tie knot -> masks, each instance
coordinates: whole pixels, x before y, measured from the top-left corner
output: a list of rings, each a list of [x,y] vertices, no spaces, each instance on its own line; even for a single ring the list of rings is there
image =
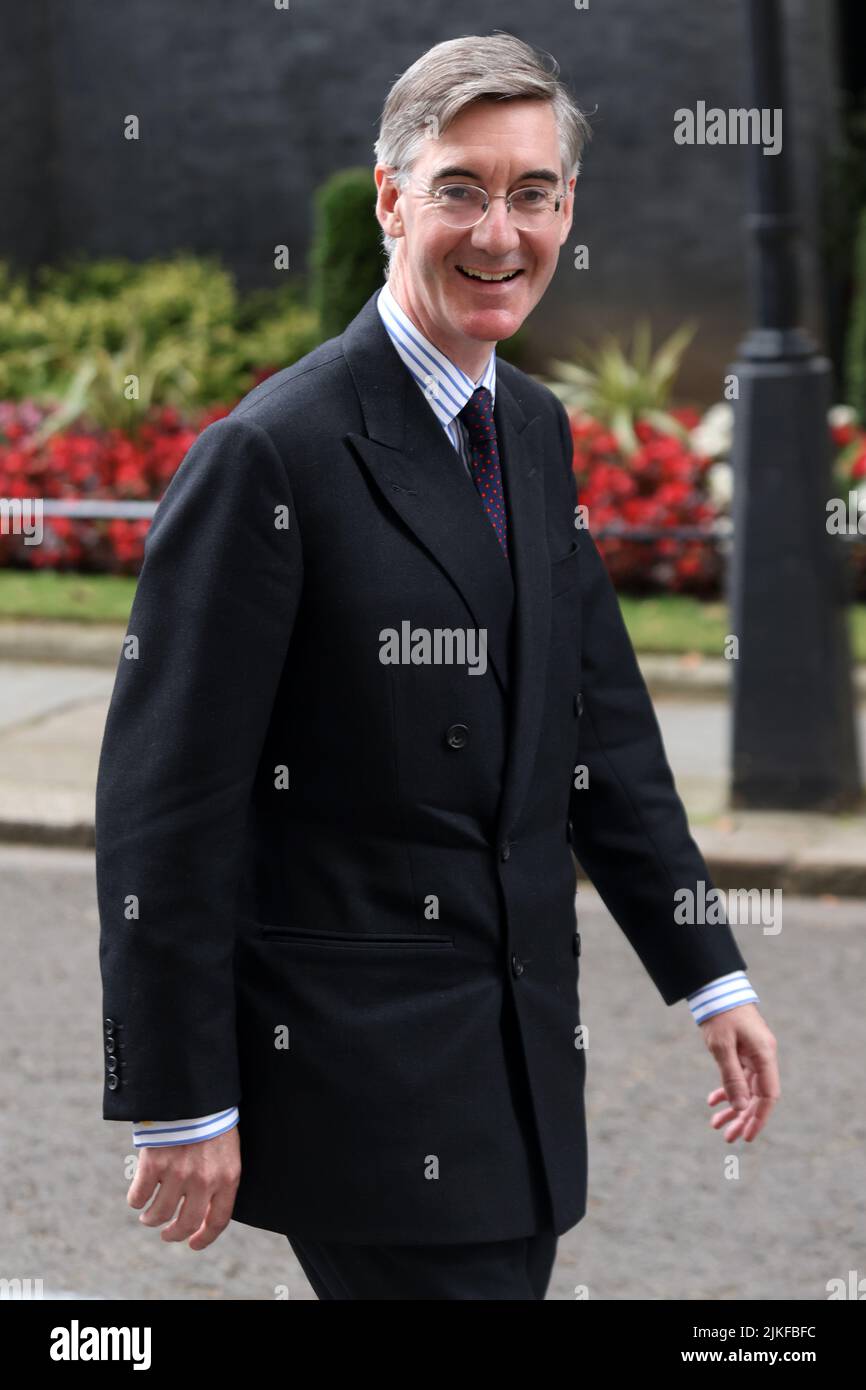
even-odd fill
[[[478,387],[458,414],[466,427],[471,441],[482,440],[495,434],[492,393],[486,388]]]

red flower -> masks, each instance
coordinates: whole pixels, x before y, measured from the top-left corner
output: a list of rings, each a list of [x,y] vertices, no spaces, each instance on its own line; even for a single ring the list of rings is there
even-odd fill
[[[834,426],[831,427],[831,436],[833,441],[837,447],[841,448],[846,446],[859,435],[858,427],[852,423]]]
[[[687,442],[642,420],[634,427],[640,446],[628,457],[622,453],[613,433],[577,411],[570,416],[574,451],[574,466],[579,502],[588,506],[590,529],[596,534],[609,525],[654,529],[662,534],[648,541],[631,540],[627,535],[601,537],[598,543],[616,587],[641,591],[666,589],[701,594],[717,594],[722,572],[722,558],[709,528],[717,513],[707,489],[706,479],[711,460],[692,452]],[[664,537],[664,532],[680,527],[708,527],[707,541]],[[701,417],[693,410],[673,412],[683,425],[691,428]]]

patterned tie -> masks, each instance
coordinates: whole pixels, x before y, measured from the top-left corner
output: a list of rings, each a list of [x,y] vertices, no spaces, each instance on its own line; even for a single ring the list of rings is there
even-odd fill
[[[506,511],[491,391],[479,386],[459,414],[468,432],[470,451],[469,461],[471,473],[486,513],[494,529],[504,554],[508,558]]]

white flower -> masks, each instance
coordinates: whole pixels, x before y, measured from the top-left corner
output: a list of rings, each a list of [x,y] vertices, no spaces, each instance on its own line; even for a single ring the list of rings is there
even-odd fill
[[[705,413],[699,423],[690,433],[690,441],[694,451],[708,458],[724,458],[730,453],[733,435],[734,412],[730,402],[719,402],[710,407]]]
[[[708,470],[706,476],[710,496],[715,506],[720,509],[729,508],[733,495],[733,470],[730,464],[726,462],[715,462]]]
[[[858,413],[853,407],[843,404],[838,404],[831,407],[828,412],[828,420],[831,428],[842,428],[851,425],[857,426],[858,422]]]

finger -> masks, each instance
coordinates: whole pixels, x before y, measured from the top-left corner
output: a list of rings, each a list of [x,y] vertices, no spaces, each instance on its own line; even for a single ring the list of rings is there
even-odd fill
[[[726,1124],[736,1118],[737,1112],[731,1106],[723,1110],[718,1112],[711,1117],[710,1122],[711,1127],[715,1129],[721,1128]]]
[[[771,1050],[762,1051],[754,1061],[756,1083],[755,1087],[756,1093],[774,1103],[779,1099],[781,1092],[780,1080],[775,1048]]]
[[[718,1086],[710,1091],[707,1097],[708,1104],[713,1105],[719,1103],[719,1101],[729,1099],[725,1086]],[[742,1062],[743,1069],[743,1073],[747,1086],[754,1090],[752,1083],[753,1081],[752,1069],[747,1059]]]
[[[742,1112],[747,1106],[750,1099],[750,1087],[742,1066],[734,1048],[726,1048],[723,1054],[717,1058],[725,1093],[735,1109]]]
[[[749,1132],[744,1137],[750,1143],[764,1127],[775,1103],[773,1098],[764,1097],[758,1100],[754,1116],[750,1118]]]
[[[753,1115],[751,1109],[747,1109],[746,1111],[735,1113],[735,1117],[728,1127],[725,1133],[725,1139],[727,1143],[733,1143],[741,1136],[747,1123],[752,1119]]]
[[[234,1205],[237,1183],[225,1189],[221,1189],[213,1196],[204,1222],[189,1240],[189,1247],[194,1250],[201,1250],[213,1243],[228,1225]]]
[[[152,1162],[147,1161],[142,1157],[138,1157],[135,1172],[127,1193],[127,1203],[132,1207],[137,1209],[145,1206],[152,1196],[159,1184],[158,1171]]]
[[[159,1225],[171,1219],[183,1194],[183,1184],[179,1177],[172,1175],[166,1175],[160,1186],[159,1191],[152,1204],[139,1217],[139,1221],[144,1225],[150,1227]]]
[[[763,1129],[776,1102],[780,1098],[781,1092],[775,1047],[767,1051],[762,1051],[755,1060],[750,1080],[756,1103],[754,1111],[744,1132],[745,1142],[752,1142]]]
[[[722,1102],[731,1103],[725,1087],[718,1087],[711,1091],[707,1097],[707,1103],[711,1106],[717,1105]]]
[[[726,1125],[738,1121],[746,1121],[754,1111],[755,1099],[751,1098],[744,1111],[737,1111],[730,1104],[710,1117],[710,1126],[717,1130],[722,1129]]]
[[[161,1233],[161,1239],[168,1241],[182,1241],[198,1230],[206,1215],[208,1203],[207,1190],[199,1181],[192,1180],[187,1183],[184,1198],[175,1218]]]
[[[754,1102],[751,1102],[745,1111],[738,1112],[730,1108],[725,1112],[713,1117],[711,1121],[711,1126],[719,1130],[726,1128],[725,1137],[727,1142],[732,1142],[738,1138],[742,1131],[744,1126],[752,1116],[754,1112]]]
[[[724,1109],[718,1111],[711,1117],[710,1122],[711,1126],[715,1128],[721,1127],[726,1123],[746,1112],[737,1111],[731,1104],[727,1104]]]
[[[752,1142],[762,1130],[766,1122],[766,1116],[762,1117],[757,1115],[750,1120],[749,1124],[744,1131],[744,1138],[746,1142]]]

